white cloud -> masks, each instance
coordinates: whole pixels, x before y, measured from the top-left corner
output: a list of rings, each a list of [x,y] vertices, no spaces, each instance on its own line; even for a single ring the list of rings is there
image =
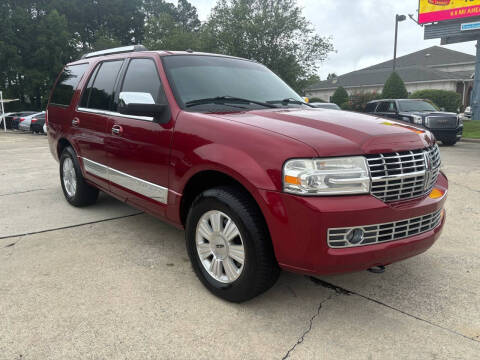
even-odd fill
[[[312,23],[318,33],[324,36],[331,36],[336,50],[319,68],[319,74],[324,80],[328,73],[334,72],[339,75],[391,59],[393,55],[393,49],[395,14],[416,14],[418,6],[418,0],[403,0],[399,1],[379,0],[298,0],[299,5],[304,9],[304,14]],[[432,46],[440,44],[440,40],[423,40],[423,29],[408,18],[399,24],[399,31],[397,57]],[[207,20],[210,11],[216,2],[212,0],[191,0],[192,4],[196,6],[202,21]],[[475,42],[469,42],[447,46],[448,48],[472,54],[475,54]]]

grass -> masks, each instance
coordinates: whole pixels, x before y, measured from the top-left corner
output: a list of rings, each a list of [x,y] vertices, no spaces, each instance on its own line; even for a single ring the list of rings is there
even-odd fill
[[[466,138],[471,138],[480,139],[480,121],[466,121],[464,122],[464,126],[463,137]]]

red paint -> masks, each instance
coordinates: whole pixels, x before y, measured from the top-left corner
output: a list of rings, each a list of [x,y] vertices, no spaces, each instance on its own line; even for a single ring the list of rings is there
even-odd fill
[[[170,55],[164,52],[144,52],[105,56],[77,62],[90,62],[89,69],[80,82],[70,107],[48,106],[49,141],[52,154],[58,159],[58,145],[60,140],[70,142],[79,156],[84,156],[141,179],[168,188],[168,205],[162,204],[84,172],[88,181],[110,194],[181,228],[180,205],[185,186],[194,175],[206,170],[222,172],[242,184],[257,202],[266,220],[278,262],[284,269],[311,274],[327,274],[361,270],[376,265],[385,265],[421,253],[430,247],[438,237],[444,222],[433,231],[398,241],[349,249],[331,249],[326,245],[327,228],[364,225],[396,221],[427,214],[443,207],[446,198],[432,199],[428,197],[397,203],[387,204],[369,195],[320,197],[303,197],[286,194],[282,190],[282,167],[287,159],[384,153],[424,148],[434,144],[434,137],[428,132],[412,131],[412,127],[401,126],[397,123],[355,113],[317,109],[272,109],[224,114],[206,114],[182,111],[176,102],[162,66],[161,57]],[[100,60],[129,57],[151,57],[156,63],[170,108],[171,118],[167,124],[133,120],[111,115],[95,115],[79,111],[77,105],[89,74]],[[441,174],[436,185],[442,192],[448,189],[447,179]],[[123,132],[121,136],[112,134],[111,130],[114,125],[120,126]],[[79,118],[79,126],[72,126],[73,118]]]
[[[451,20],[459,18],[464,18],[476,16],[480,15],[480,5],[473,5],[475,6],[464,7],[456,9],[452,9],[436,11],[427,13],[419,14],[419,23],[422,24],[436,22],[440,21]]]

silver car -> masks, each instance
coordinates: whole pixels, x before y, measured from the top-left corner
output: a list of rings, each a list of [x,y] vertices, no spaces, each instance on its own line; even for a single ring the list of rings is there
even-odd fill
[[[32,118],[36,117],[45,113],[45,111],[44,111],[30,115],[22,117],[19,120],[19,130],[27,131],[31,131],[31,122]]]

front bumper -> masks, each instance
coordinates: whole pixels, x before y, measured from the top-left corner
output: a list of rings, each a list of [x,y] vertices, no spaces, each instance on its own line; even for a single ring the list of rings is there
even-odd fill
[[[365,270],[373,266],[386,265],[420,254],[432,246],[439,236],[445,222],[445,216],[442,217],[440,224],[433,229],[420,234],[398,240],[356,247],[342,248],[330,248],[327,243],[328,229],[388,223],[419,217],[441,210],[445,204],[448,181],[444,175],[440,174],[435,187],[445,192],[443,197],[435,199],[428,197],[401,202],[387,204],[369,195],[334,197],[303,197],[270,191],[263,191],[262,196],[265,202],[264,212],[272,239],[277,260],[282,268],[301,273],[319,275],[333,274]]]
[[[460,126],[455,129],[429,129],[434,135],[437,140],[439,141],[448,140],[446,141],[458,140],[462,137],[463,133],[463,126],[464,125]]]

